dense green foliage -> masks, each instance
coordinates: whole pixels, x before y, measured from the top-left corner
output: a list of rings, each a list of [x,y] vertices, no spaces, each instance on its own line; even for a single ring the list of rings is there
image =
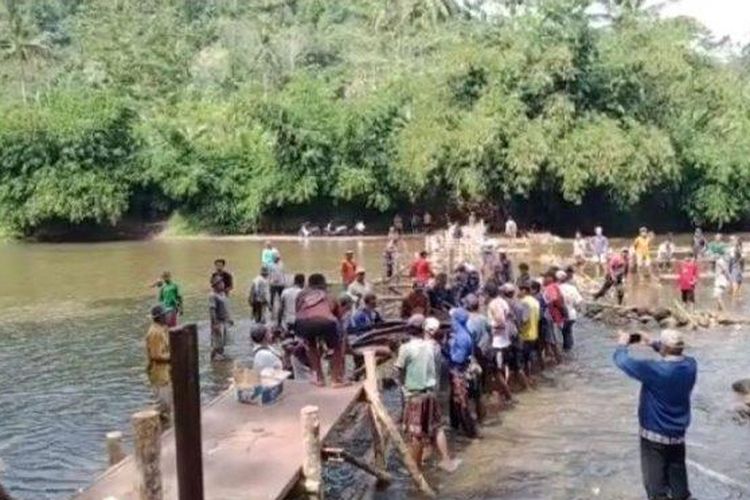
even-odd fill
[[[0,206],[0,225],[26,233],[47,222],[115,222],[145,199],[157,211],[177,210],[193,224],[218,232],[254,231],[263,215],[280,207],[346,203],[386,212],[415,201],[457,207],[470,203],[505,205],[530,196],[553,196],[578,205],[591,192],[603,193],[624,210],[647,197],[661,197],[696,222],[723,224],[745,218],[750,210],[750,102],[746,56],[731,60],[716,58],[697,23],[684,19],[663,20],[634,1],[605,1],[604,15],[592,13],[593,0],[486,1],[507,6],[503,15],[489,17],[451,0],[258,0],[251,2],[232,0],[6,0],[0,13]]]

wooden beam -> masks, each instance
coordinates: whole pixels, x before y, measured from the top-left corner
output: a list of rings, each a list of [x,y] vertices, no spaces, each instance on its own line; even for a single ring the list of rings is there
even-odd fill
[[[131,420],[134,431],[134,452],[136,471],[135,481],[136,479],[135,489],[140,500],[161,500],[163,496],[162,482],[160,465],[161,447],[160,436],[161,430],[159,413],[154,410],[145,410],[134,414]]]
[[[303,484],[305,491],[310,498],[317,499],[323,499],[324,495],[322,476],[322,448],[320,436],[320,431],[319,408],[316,406],[304,406],[300,412],[300,416],[302,425],[303,435],[304,454],[302,472],[303,470]]]

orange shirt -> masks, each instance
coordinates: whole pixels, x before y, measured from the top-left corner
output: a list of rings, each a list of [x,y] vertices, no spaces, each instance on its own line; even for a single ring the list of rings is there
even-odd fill
[[[350,260],[344,259],[341,264],[341,275],[343,283],[347,286],[355,280],[357,268],[357,264],[354,260]]]

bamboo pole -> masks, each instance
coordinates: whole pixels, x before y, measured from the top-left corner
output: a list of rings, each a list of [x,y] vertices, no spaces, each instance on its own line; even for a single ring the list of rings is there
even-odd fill
[[[161,449],[160,436],[160,420],[159,413],[154,410],[145,410],[134,414],[131,419],[134,431],[134,452],[136,471],[136,482],[135,489],[140,500],[161,500],[163,496],[160,462]]]
[[[122,448],[122,440],[123,436],[121,431],[114,431],[106,434],[106,447],[108,455],[108,462],[110,467],[122,461],[126,456]]]
[[[320,437],[320,432],[319,409],[317,406],[304,406],[300,412],[303,434],[304,455],[302,468],[304,480],[303,484],[305,491],[310,498],[318,499],[322,500],[324,496],[322,478],[322,447]]]
[[[374,352],[364,351],[365,363],[367,374],[365,385],[365,389],[375,420],[379,420],[384,428],[384,434],[389,435],[394,445],[401,455],[404,463],[412,479],[423,494],[432,498],[436,496],[435,492],[427,481],[415,460],[403,438],[382,402],[377,387],[378,384]]]
[[[387,485],[392,482],[392,476],[382,468],[373,466],[364,461],[341,448],[323,448],[323,454],[328,460],[344,461],[349,463],[375,477],[380,484]]]
[[[387,448],[386,435],[383,426],[374,411],[372,405],[368,405],[369,420],[371,421],[372,427],[374,460],[376,465],[385,470]],[[379,394],[379,387],[377,373],[377,367],[376,350],[368,349],[363,352],[366,375],[365,383],[366,391],[370,392],[374,394]]]

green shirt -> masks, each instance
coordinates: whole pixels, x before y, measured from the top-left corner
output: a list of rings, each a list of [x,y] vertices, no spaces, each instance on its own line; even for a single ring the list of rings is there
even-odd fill
[[[171,311],[175,309],[180,309],[182,305],[182,297],[178,285],[172,281],[168,283],[163,283],[159,290],[159,295],[158,300],[167,311]]]
[[[434,343],[428,340],[415,338],[400,347],[397,359],[394,365],[399,369],[404,370],[405,376],[404,388],[408,394],[430,390],[431,391],[435,389],[437,383],[436,372]]]

